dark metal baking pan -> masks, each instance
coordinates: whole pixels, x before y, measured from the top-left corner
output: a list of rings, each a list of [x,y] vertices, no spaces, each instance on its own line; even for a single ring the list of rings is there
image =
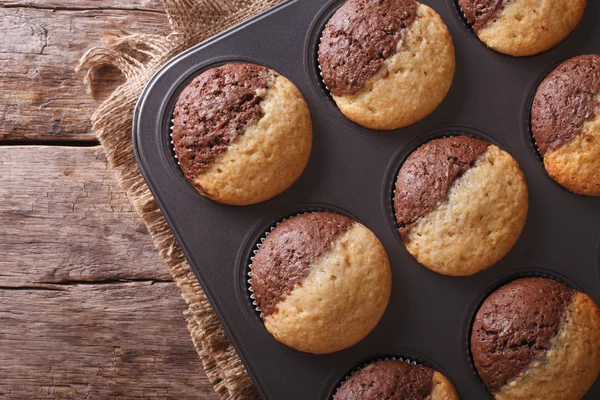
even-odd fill
[[[598,3],[590,0],[583,21],[568,39],[548,52],[533,57],[513,58],[487,49],[464,24],[457,11],[454,0],[422,0],[440,14],[448,26],[456,46],[457,69],[452,88],[441,106],[425,120],[407,128],[389,132],[372,131],[351,123],[340,114],[321,82],[316,63],[317,42],[324,24],[342,1],[298,0],[286,2],[174,58],[154,76],[141,97],[135,113],[134,136],[135,152],[142,172],[165,217],[261,395],[267,399],[327,399],[347,373],[363,363],[383,356],[401,356],[435,367],[451,379],[463,400],[489,398],[480,384],[469,359],[466,337],[475,309],[488,290],[511,275],[528,272],[549,274],[577,286],[600,303],[600,199],[573,195],[549,179],[530,141],[528,116],[531,99],[540,80],[557,63],[572,56],[600,52],[600,9]],[[351,348],[331,355],[306,355],[281,345],[266,331],[249,298],[246,281],[248,259],[255,242],[270,225],[295,212],[316,207],[349,213],[375,232],[387,250],[393,270],[392,294],[388,310],[370,336]],[[289,190],[268,202],[248,207],[223,206],[200,196],[183,176],[174,157],[168,136],[171,116],[178,94],[193,77],[210,67],[230,61],[254,62],[270,67],[293,81],[305,96],[312,115],[314,130],[313,154],[303,175]],[[474,276],[463,278],[445,277],[423,268],[408,254],[395,229],[390,204],[392,183],[401,161],[417,146],[435,136],[464,133],[488,139],[513,154],[524,172],[530,190],[530,209],[525,229],[512,251],[496,265]],[[600,399],[600,385],[597,381],[585,399]]]

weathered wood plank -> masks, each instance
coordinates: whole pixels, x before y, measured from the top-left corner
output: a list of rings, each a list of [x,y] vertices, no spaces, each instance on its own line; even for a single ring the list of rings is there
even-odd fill
[[[154,249],[152,242],[143,223],[119,188],[113,171],[108,169],[106,159],[100,147],[76,147],[0,146],[0,271],[0,287],[30,286],[34,284],[89,281],[134,280],[171,280],[170,275]]]
[[[90,130],[89,117],[97,106],[99,100],[86,95],[82,79],[74,71],[79,59],[89,47],[100,43],[104,31],[117,29],[111,24],[114,22],[125,29],[137,32],[159,34],[168,32],[166,17],[164,13],[134,10],[102,8],[81,11],[59,8],[0,7],[0,107],[0,140],[95,140],[94,134]],[[104,75],[106,90],[102,91],[100,97],[120,82],[120,75],[113,70]],[[142,0],[137,0],[130,5],[121,7],[142,7]],[[91,0],[82,2],[86,7],[92,3],[101,3]],[[35,4],[46,3],[50,5],[63,2],[36,2]],[[154,8],[159,6],[153,1],[148,4]],[[68,4],[76,4],[81,2],[70,0]],[[112,6],[123,2],[111,1]]]
[[[88,10],[95,9],[110,10],[108,9],[129,10],[133,10],[165,13],[160,0],[129,0],[125,1],[119,0],[104,0],[100,1],[96,0],[5,0],[0,3],[0,7],[11,8],[20,7],[43,8],[48,9],[71,10],[80,10],[84,9]]]
[[[193,346],[182,315],[185,305],[167,270],[156,253],[144,226],[122,192],[99,147],[0,146],[0,397],[11,399],[38,398],[195,398],[216,399]]]
[[[0,147],[0,397],[12,399],[35,398],[191,398],[216,399],[194,350],[182,315],[185,305],[167,270],[154,250],[146,229],[120,190],[100,148]],[[80,57],[86,49],[100,42],[104,30],[113,30],[112,21],[128,30],[160,34],[167,31],[166,19],[159,0],[132,0],[125,2],[113,0],[0,0],[0,140],[78,140],[90,141],[95,139],[88,120],[99,101],[90,99],[74,69]],[[105,75],[105,93],[121,81],[114,70]]]
[[[217,399],[216,395],[212,393],[188,334],[182,315],[184,304],[174,283],[136,283],[127,284],[75,285],[57,286],[57,290],[0,290],[0,397],[8,399],[72,399],[191,398]]]

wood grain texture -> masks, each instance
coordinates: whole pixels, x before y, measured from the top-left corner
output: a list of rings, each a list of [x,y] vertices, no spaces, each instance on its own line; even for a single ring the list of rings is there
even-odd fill
[[[158,0],[147,1],[137,0],[128,2],[88,0],[84,1],[69,0],[65,1],[5,1],[0,4],[0,140],[96,140],[90,129],[89,118],[103,97],[122,80],[116,70],[108,70],[103,75],[105,88],[94,99],[87,95],[81,77],[74,72],[78,61],[87,49],[101,42],[105,31],[119,31],[113,24],[128,30],[144,33],[165,34],[168,30],[166,15],[160,9]]]
[[[106,398],[114,399],[149,398],[217,399],[205,375],[182,315],[187,306],[155,250],[145,227],[120,189],[100,147],[6,146],[12,143],[95,143],[95,135],[90,130],[89,117],[99,103],[122,79],[116,70],[105,70],[104,86],[95,100],[86,95],[82,80],[74,71],[80,57],[89,48],[99,43],[105,30],[117,31],[113,23],[131,31],[159,34],[167,33],[166,17],[159,0],[0,0],[0,146],[0,188],[0,399]]]
[[[60,285],[55,289],[0,290],[0,397],[11,399],[72,399],[191,398],[216,399],[210,388],[190,339],[181,314],[184,304],[174,283],[148,283],[136,282],[125,284]]]
[[[33,284],[125,280],[171,280],[169,273],[156,252],[146,228],[118,186],[113,171],[108,169],[106,159],[100,147],[23,147],[1,146],[0,151],[0,220],[3,226],[0,230],[0,287],[20,287]]]
[[[2,7],[8,8],[21,7],[68,10],[91,10],[95,9],[110,10],[134,10],[164,13],[160,0],[128,0],[124,1],[120,0],[33,0],[5,0],[0,3]]]
[[[197,398],[216,399],[191,342],[182,313],[186,307],[179,292],[155,251],[145,228],[118,187],[113,171],[107,169],[106,160],[100,147],[0,146],[0,307],[0,398]]]

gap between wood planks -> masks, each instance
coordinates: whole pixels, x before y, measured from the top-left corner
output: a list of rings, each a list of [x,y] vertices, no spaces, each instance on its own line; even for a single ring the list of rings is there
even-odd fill
[[[50,284],[61,285],[93,284],[97,282],[128,284],[135,282],[168,282],[173,280],[155,250],[147,230],[123,191],[119,189],[114,173],[108,166],[104,153],[100,147],[28,146],[0,146],[0,197],[2,204],[0,211],[0,254],[0,287],[46,287]]]
[[[135,7],[130,8],[116,7],[76,7],[54,6],[47,6],[32,4],[27,4],[23,5],[19,4],[5,4],[0,6],[0,8],[28,8],[41,10],[64,11],[73,11],[75,12],[86,11],[136,11],[162,14],[166,14],[164,12],[157,10],[147,9]]]
[[[51,282],[42,282],[30,284],[18,284],[14,286],[0,284],[0,290],[46,290],[57,291],[66,290],[70,287],[81,286],[119,285],[125,285],[135,283],[146,283],[150,285],[161,284],[172,284],[174,281],[170,279],[161,280],[157,279],[120,279],[116,280],[101,280],[79,281]]]
[[[30,140],[18,140],[0,139],[0,146],[46,146],[77,147],[92,147],[101,146],[98,140],[91,139],[73,140],[67,140],[63,141],[59,140],[38,140],[34,139]]]

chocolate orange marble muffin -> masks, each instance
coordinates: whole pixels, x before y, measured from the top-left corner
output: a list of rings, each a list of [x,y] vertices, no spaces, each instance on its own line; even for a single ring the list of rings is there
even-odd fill
[[[408,157],[401,168],[395,185],[394,208],[399,230],[407,249],[422,265],[441,274],[455,276],[466,276],[474,274],[492,265],[505,256],[517,240],[524,225],[528,210],[528,191],[524,177],[517,163],[511,155],[494,145],[484,141],[465,136],[457,136],[433,140],[421,146]]]
[[[333,397],[334,400],[375,400],[379,399],[394,400],[458,400],[459,398],[451,382],[443,374],[423,366],[410,364],[395,360],[387,360],[373,363],[352,374],[349,379],[342,384]]]
[[[575,28],[583,16],[586,5],[586,0],[548,0],[544,1],[532,0],[457,0],[464,15],[470,23],[475,33],[488,47],[505,54],[516,56],[527,56],[543,52],[553,47],[566,38]]]
[[[274,71],[262,66],[251,64],[226,64],[206,71],[193,80],[181,93],[174,110],[173,143],[182,171],[186,177],[202,195],[221,203],[233,205],[249,205],[267,200],[283,192],[301,175],[308,161],[312,143],[312,127],[310,115],[306,102],[294,84]]]
[[[446,26],[438,14],[431,8],[414,0],[348,0],[331,18],[323,31],[318,52],[318,59],[323,79],[341,112],[349,119],[363,126],[378,130],[389,130],[408,126],[424,118],[436,109],[445,97],[451,85],[455,70],[455,55],[452,39]]]
[[[251,286],[257,305],[261,308],[264,326],[277,340],[288,346],[301,351],[318,354],[329,353],[350,347],[365,337],[377,324],[387,306],[391,290],[391,270],[386,252],[379,240],[369,229],[345,216],[323,212],[315,212],[294,217],[279,224],[266,238],[253,259],[251,267]]]
[[[532,131],[540,153],[543,157],[546,170],[553,179],[567,189],[575,193],[590,196],[600,196],[600,55],[594,54],[580,56],[567,60],[550,73],[538,88],[532,107],[531,122]]]
[[[587,296],[550,279],[538,278],[524,278],[509,283],[491,294],[483,303],[475,317],[471,338],[471,350],[474,364],[483,382],[496,400],[536,399],[553,400],[578,400],[589,390],[600,371],[600,311],[594,301]]]

